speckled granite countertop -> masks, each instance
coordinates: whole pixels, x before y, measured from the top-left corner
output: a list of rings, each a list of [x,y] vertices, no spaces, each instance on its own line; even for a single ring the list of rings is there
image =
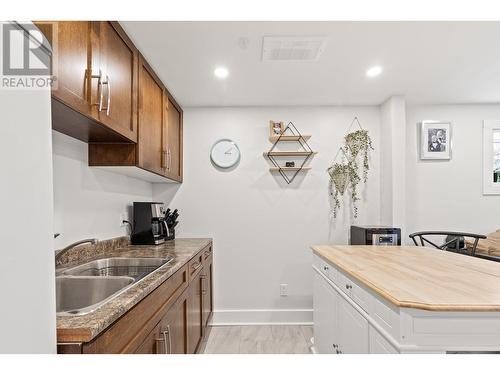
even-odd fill
[[[66,316],[57,316],[57,342],[89,342],[128,311],[172,275],[201,250],[213,241],[209,238],[179,238],[157,246],[142,245],[136,246],[130,245],[125,237],[101,242],[96,246],[86,245],[75,248],[66,253],[58,263],[58,270],[84,263],[91,260],[109,257],[165,257],[172,254],[174,260],[162,266],[149,275],[140,280],[132,287],[106,303],[94,311],[84,315]]]

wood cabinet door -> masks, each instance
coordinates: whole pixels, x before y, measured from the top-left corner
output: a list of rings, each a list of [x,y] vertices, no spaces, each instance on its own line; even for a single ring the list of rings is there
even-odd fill
[[[188,354],[192,354],[196,352],[203,334],[202,315],[202,281],[203,269],[192,281],[188,289],[188,314],[187,318],[188,346]]]
[[[313,313],[314,327],[313,325],[314,337],[314,345],[318,354],[332,354],[336,353],[337,345],[339,345],[339,338],[337,324],[337,306],[339,297],[336,291],[319,274],[315,273],[314,278]]]
[[[213,264],[211,255],[208,257],[203,269],[202,282],[203,311],[203,317],[202,321],[204,329],[208,323],[209,318],[213,310],[213,294],[212,290],[213,280],[213,273],[212,266]]]
[[[161,337],[160,330],[160,323],[158,323],[152,331],[148,335],[139,347],[136,349],[135,354],[162,354],[165,352],[164,342]]]
[[[188,307],[187,292],[185,292],[167,312],[160,323],[160,334],[163,339],[166,350],[166,354],[187,354],[187,321]]]
[[[98,120],[112,129],[133,141],[137,141],[137,85],[138,51],[117,22],[101,21],[99,25],[100,67],[102,76],[100,89],[101,111],[97,110]]]
[[[183,118],[182,110],[173,102],[171,98],[166,95],[166,121],[164,141],[165,146],[164,149],[167,153],[166,168],[166,175],[170,178],[180,182],[182,181],[183,163],[183,128]]]
[[[338,313],[337,317],[338,321],[338,329],[341,352],[347,354],[369,354],[369,329],[367,320],[348,302],[344,298],[338,297]]]
[[[162,139],[163,135],[163,88],[161,83],[143,58],[139,58],[139,95],[138,99],[139,103],[138,124],[138,166],[155,173],[164,174],[165,154],[163,151],[163,143]]]
[[[53,74],[55,74],[57,81],[52,92],[53,96],[68,105],[85,115],[91,116],[90,92],[91,78],[89,73],[92,71],[92,45],[94,32],[92,22],[86,21],[64,21],[52,22],[36,21],[35,24],[45,36],[53,48],[52,64]]]

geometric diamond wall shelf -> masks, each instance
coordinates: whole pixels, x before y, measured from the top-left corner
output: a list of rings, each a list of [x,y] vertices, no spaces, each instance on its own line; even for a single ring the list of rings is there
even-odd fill
[[[310,167],[306,165],[313,155],[318,153],[312,150],[306,141],[312,136],[308,135],[302,135],[291,121],[280,135],[274,135],[269,138],[274,143],[268,152],[264,152],[264,156],[267,156],[274,166],[270,168],[270,171],[275,172],[279,172],[288,185],[295,179],[299,172],[311,169]],[[302,151],[274,151],[279,142],[298,142],[301,147]],[[289,167],[283,166],[277,158],[281,157],[292,157],[296,159],[302,160],[299,166]]]

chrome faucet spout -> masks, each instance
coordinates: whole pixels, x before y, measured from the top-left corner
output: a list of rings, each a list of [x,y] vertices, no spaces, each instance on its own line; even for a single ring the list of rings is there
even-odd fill
[[[64,254],[71,249],[77,246],[87,243],[94,245],[98,243],[98,239],[92,238],[94,239],[86,239],[75,242],[67,246],[58,252],[55,256],[55,261],[57,265],[57,262],[62,256]]]

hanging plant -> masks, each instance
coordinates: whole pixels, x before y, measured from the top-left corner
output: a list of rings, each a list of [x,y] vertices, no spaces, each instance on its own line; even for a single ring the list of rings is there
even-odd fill
[[[333,198],[333,215],[336,219],[340,204],[339,195],[342,196],[344,195],[348,182],[349,177],[348,176],[348,164],[338,163],[334,163],[328,170],[330,177],[330,194]]]
[[[347,168],[348,178],[351,194],[351,198],[353,206],[353,217],[357,219],[358,213],[357,201],[359,201],[359,197],[357,193],[357,188],[360,181],[360,177],[358,175],[358,169],[354,159],[347,164]]]
[[[360,181],[355,163],[352,160],[347,162],[333,164],[328,170],[330,177],[330,194],[333,199],[333,215],[336,219],[340,205],[340,201],[339,196],[343,196],[348,187],[350,188],[351,198],[353,205],[354,217],[357,218],[358,211],[357,202],[359,199],[357,192],[357,187]]]
[[[357,204],[360,199],[358,195],[358,186],[361,181],[358,165],[358,159],[362,154],[363,162],[363,182],[366,183],[368,178],[369,164],[369,154],[370,150],[375,150],[372,146],[372,141],[367,131],[362,128],[357,117],[355,117],[351,124],[350,129],[357,120],[360,130],[348,133],[344,138],[344,144],[339,150],[335,156],[334,163],[328,170],[330,177],[330,194],[333,198],[333,215],[336,219],[340,205],[340,196],[344,196],[345,191],[349,188],[350,192],[354,218],[358,218],[358,208]],[[336,163],[335,161],[341,151],[343,155],[342,162]]]
[[[361,152],[363,156],[363,182],[367,182],[368,173],[369,169],[369,162],[368,155],[370,150],[374,150],[372,146],[372,141],[369,135],[367,130],[362,129],[349,133],[345,137],[345,149],[351,156],[355,169],[357,169],[357,157]]]

